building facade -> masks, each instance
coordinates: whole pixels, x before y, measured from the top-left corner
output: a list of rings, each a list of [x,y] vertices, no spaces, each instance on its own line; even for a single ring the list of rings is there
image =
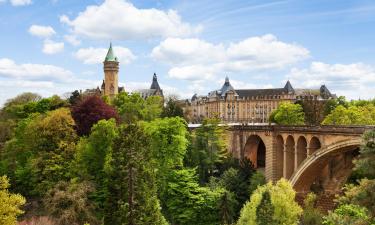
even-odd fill
[[[221,89],[209,92],[207,96],[199,96],[195,94],[191,99],[186,101],[184,106],[184,110],[192,123],[198,123],[205,118],[219,117],[224,122],[258,123],[267,123],[271,112],[277,108],[281,102],[294,102],[307,99],[315,101],[324,101],[335,97],[335,95],[331,94],[325,85],[322,85],[320,89],[294,89],[288,80],[283,88],[265,89],[236,89],[231,85],[228,77],[227,77]]]

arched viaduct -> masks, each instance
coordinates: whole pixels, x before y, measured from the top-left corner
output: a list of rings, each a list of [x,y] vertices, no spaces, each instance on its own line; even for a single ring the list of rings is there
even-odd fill
[[[282,126],[266,125],[262,126],[250,125],[235,125],[228,128],[229,151],[236,157],[242,159],[246,157],[251,160],[255,167],[259,170],[264,171],[267,180],[276,181],[283,177],[290,180],[295,190],[300,193],[308,192],[316,189],[320,189],[326,192],[337,192],[341,187],[351,173],[353,166],[352,160],[358,153],[359,148],[361,144],[361,136],[366,130],[375,129],[375,127],[369,126]]]

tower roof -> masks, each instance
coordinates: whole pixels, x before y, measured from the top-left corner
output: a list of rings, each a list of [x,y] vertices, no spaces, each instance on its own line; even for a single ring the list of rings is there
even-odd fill
[[[285,91],[286,89],[288,93],[290,93],[294,92],[294,90],[289,80],[288,80],[284,87]]]
[[[108,50],[107,54],[105,58],[105,62],[118,62],[118,60],[116,56],[114,54],[112,47],[112,43],[110,43],[110,46]]]
[[[157,76],[156,73],[154,73],[152,83],[150,89],[162,90],[161,89],[159,85],[157,80]]]
[[[230,84],[228,76],[226,76],[224,85],[222,87],[219,91],[222,96],[226,96],[224,95],[229,91],[234,91],[235,93],[235,91],[232,85]]]

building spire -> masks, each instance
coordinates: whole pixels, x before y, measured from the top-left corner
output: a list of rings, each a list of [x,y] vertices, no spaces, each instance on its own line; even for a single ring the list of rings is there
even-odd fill
[[[153,75],[153,78],[152,83],[150,89],[162,90],[161,89],[159,85],[157,80],[157,76],[155,72]]]
[[[288,80],[284,87],[285,90],[289,93],[293,93],[294,91],[294,90],[289,80]]]
[[[110,46],[108,50],[107,54],[105,58],[105,62],[118,62],[118,60],[116,56],[115,57],[114,52],[112,46],[112,42],[110,42]]]

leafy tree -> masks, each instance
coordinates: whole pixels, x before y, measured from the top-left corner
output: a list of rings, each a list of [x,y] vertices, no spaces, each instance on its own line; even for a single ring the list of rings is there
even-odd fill
[[[327,124],[342,125],[371,125],[375,124],[375,106],[373,105],[359,106],[348,106],[350,107],[346,108],[343,106],[339,105],[328,115],[326,117],[323,121],[322,124],[329,125]]]
[[[184,113],[182,108],[178,103],[176,98],[171,98],[173,97],[169,98],[167,102],[165,108],[164,106],[163,111],[161,115],[163,117],[174,117],[178,116],[179,117],[184,118]]]
[[[68,99],[69,103],[72,105],[73,105],[80,101],[82,96],[81,95],[79,91],[77,90],[76,90],[72,92]]]
[[[84,101],[78,103],[72,107],[71,112],[73,117],[76,124],[76,129],[79,135],[83,136],[89,134],[91,127],[95,124],[100,120],[105,119],[118,118],[118,115],[116,111],[112,106],[108,105],[99,97],[94,95],[95,96],[89,96],[82,100]]]
[[[128,123],[133,123],[137,121],[142,120],[150,121],[159,117],[162,111],[163,99],[159,96],[151,96],[145,100],[137,93],[130,94],[123,92],[116,96],[113,102],[117,109],[120,115],[123,122]]]
[[[39,195],[43,194],[57,182],[61,180],[66,180],[69,176],[69,166],[74,154],[75,144],[77,137],[74,128],[74,122],[67,108],[62,108],[57,110],[51,111],[45,114],[34,114],[33,116],[21,121],[18,125],[15,136],[11,141],[7,142],[5,148],[4,159],[8,173],[14,179],[16,190],[22,193],[29,194],[35,194]]]
[[[73,163],[73,169],[75,174],[83,180],[89,180],[95,183],[97,189],[91,194],[99,208],[103,209],[103,205],[108,194],[107,188],[108,184],[108,178],[106,174],[107,167],[110,167],[109,163],[111,159],[113,141],[118,136],[118,132],[115,119],[111,119],[109,120],[101,120],[93,126],[89,137],[82,137],[77,146],[77,150],[75,156],[75,160]]]
[[[262,173],[258,171],[254,173],[253,173],[250,179],[249,192],[251,194],[260,186],[264,186],[262,185],[266,184],[266,179],[263,173]]]
[[[280,224],[297,225],[299,216],[302,212],[302,210],[298,204],[294,201],[295,197],[295,192],[292,187],[288,181],[284,179],[280,179],[274,186],[271,182],[263,186],[258,187],[255,192],[251,195],[250,201],[245,204],[241,211],[241,215],[236,225],[257,225],[257,208],[260,204],[262,200],[264,192],[268,191],[270,195],[271,199],[271,203],[274,209],[273,217],[272,217],[276,224]]]
[[[366,132],[363,136],[363,143],[360,149],[360,154],[358,160],[355,161],[355,166],[356,164],[355,170],[359,172],[362,175],[366,177],[371,179],[375,179],[375,130],[373,130]]]
[[[167,175],[172,169],[179,168],[183,167],[183,159],[186,153],[187,139],[188,132],[187,130],[186,123],[181,117],[175,117],[171,118],[156,119],[152,121],[142,123],[143,126],[146,133],[150,138],[150,142],[149,146],[153,161],[155,165],[153,166],[156,170],[158,185],[159,192],[163,191],[166,185],[166,179]]]
[[[277,109],[272,112],[270,116],[270,121],[282,125],[303,125],[304,123],[305,114],[304,114],[302,106],[299,104],[295,104],[288,102],[284,102],[279,105]]]
[[[267,191],[266,190],[263,194],[261,201],[257,207],[256,210],[256,221],[257,225],[274,225],[279,224],[273,219],[274,211],[274,207],[271,202],[270,195],[271,194]]]
[[[197,128],[193,134],[192,141],[192,145],[190,149],[191,153],[187,154],[194,157],[188,160],[188,166],[193,167],[197,166],[200,180],[201,183],[206,183],[211,175],[212,176],[218,172],[219,166],[218,164],[222,163],[228,156],[225,142],[226,138],[225,133],[225,127],[219,125],[220,121],[218,118],[214,118],[210,119],[205,119],[202,124],[201,127]]]
[[[326,102],[324,106],[324,116],[326,116],[330,114],[336,107],[341,106],[345,107],[345,109],[348,105],[348,102],[346,100],[344,96],[339,96],[339,97],[335,99],[331,99]]]
[[[355,225],[370,225],[374,223],[371,223],[367,214],[367,210],[363,207],[357,206],[359,205],[348,204],[344,204],[342,205],[341,205],[336,209],[328,215],[324,217],[323,225],[348,225],[346,224]]]
[[[60,225],[80,225],[88,222],[92,225],[99,224],[95,216],[94,211],[94,207],[92,203],[88,197],[93,188],[91,184],[87,182],[79,183],[70,183],[62,181],[55,185],[55,187],[48,191],[44,199],[45,208],[46,208],[49,214],[54,220],[55,224]]]
[[[121,224],[134,225],[139,224],[162,225],[167,223],[161,213],[159,201],[157,195],[155,176],[152,166],[152,158],[149,149],[149,145],[150,141],[148,137],[140,126],[133,124],[121,128],[118,136],[114,141],[112,153],[111,168],[109,172],[109,178],[111,181],[108,188],[109,194],[106,205],[104,221],[105,224]]]
[[[16,225],[17,223],[17,216],[21,215],[23,212],[20,208],[24,205],[26,201],[25,198],[18,194],[13,194],[9,193],[8,189],[10,185],[9,184],[8,178],[6,176],[2,176],[1,178],[0,176],[0,224],[7,225]]]
[[[316,200],[317,196],[313,193],[309,193],[304,200],[304,210],[301,219],[301,224],[306,225],[321,225],[322,223],[322,219],[323,215],[322,214],[316,207]]]
[[[169,173],[168,182],[168,187],[164,193],[163,199],[166,199],[165,213],[171,224],[187,225],[194,224],[200,225],[211,224],[219,224],[224,214],[220,215],[221,211],[220,206],[223,202],[223,195],[226,191],[222,189],[217,189],[213,191],[205,187],[200,187],[194,169],[181,169],[179,170],[174,170]],[[230,197],[225,200],[230,201]],[[230,206],[230,203],[226,204]]]
[[[367,209],[372,217],[375,218],[375,192],[374,194],[375,186],[375,180],[362,179],[359,183],[359,185],[347,185],[344,189],[344,195],[341,196],[338,200],[340,204],[351,204],[358,205]]]

